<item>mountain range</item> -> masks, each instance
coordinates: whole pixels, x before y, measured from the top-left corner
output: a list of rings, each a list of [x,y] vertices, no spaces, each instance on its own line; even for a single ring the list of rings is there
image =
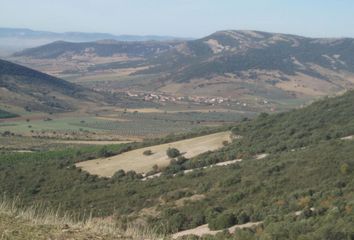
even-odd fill
[[[86,42],[107,39],[115,40],[120,41],[164,41],[177,40],[182,38],[170,36],[146,35],[145,36],[133,35],[117,35],[106,33],[97,33],[75,32],[67,32],[61,33],[46,31],[39,31],[23,28],[0,28],[0,55],[7,55],[25,48],[29,48],[38,46],[56,41]]]
[[[201,39],[182,43],[169,51],[149,60],[150,68],[139,71],[135,74],[165,73],[164,81],[176,83],[182,86],[192,86],[195,92],[202,92],[208,90],[205,88],[215,88],[216,92],[225,91],[225,86],[229,90],[237,90],[241,84],[248,84],[261,89],[278,89],[284,93],[291,92],[297,95],[324,95],[352,88],[354,81],[354,39],[345,38],[341,39],[316,39],[284,34],[279,34],[251,31],[221,31]]]
[[[56,73],[61,74],[60,67],[72,60],[75,67],[61,72],[76,73],[81,76],[87,74],[101,79],[100,74],[117,74],[107,80],[100,88],[117,89],[124,89],[127,84],[130,90],[144,91],[148,89],[158,92],[180,96],[196,96],[221,97],[244,99],[260,99],[280,103],[290,100],[303,102],[315,98],[344,92],[354,87],[354,39],[348,38],[327,39],[323,38],[309,38],[300,36],[285,34],[243,30],[228,30],[217,32],[201,39],[179,41],[145,42],[100,41],[84,43],[57,42],[19,52],[13,55],[19,63],[26,58],[26,65],[46,71],[42,63],[51,63],[57,69]],[[131,76],[140,79],[134,82],[116,81],[111,79],[118,79],[126,71]],[[105,60],[95,61],[95,57],[105,58]]]

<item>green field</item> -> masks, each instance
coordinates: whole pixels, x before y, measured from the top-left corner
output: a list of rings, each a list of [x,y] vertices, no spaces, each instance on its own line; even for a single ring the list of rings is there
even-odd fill
[[[30,134],[43,135],[47,132],[54,132],[62,134],[83,134],[86,132],[89,134],[114,135],[121,138],[129,138],[133,137],[142,138],[148,138],[159,137],[174,133],[181,133],[191,131],[191,130],[207,126],[212,126],[228,124],[237,122],[246,117],[253,117],[252,113],[232,112],[150,112],[136,112],[131,112],[99,113],[99,115],[65,116],[55,116],[43,117],[32,120],[21,120],[0,122],[0,132],[9,131],[18,134]]]

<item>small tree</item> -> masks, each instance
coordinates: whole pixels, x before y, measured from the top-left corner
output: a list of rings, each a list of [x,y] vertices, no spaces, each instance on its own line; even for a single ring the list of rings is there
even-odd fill
[[[105,146],[101,148],[99,152],[99,155],[102,157],[110,157],[114,155],[114,153],[112,151],[108,150],[109,149]]]
[[[180,151],[178,149],[174,148],[168,148],[166,152],[167,156],[170,158],[175,158],[181,155]]]
[[[117,173],[116,171],[112,177],[113,181],[115,179],[119,179],[125,176],[126,175],[124,170],[121,169],[117,171]]]
[[[222,142],[223,146],[228,146],[229,145],[229,141],[225,140]]]
[[[148,156],[152,155],[154,153],[150,150],[145,150],[143,153],[143,155]]]
[[[237,220],[233,214],[231,214],[225,213],[227,214],[221,213],[223,214],[219,214],[216,218],[211,219],[209,223],[209,228],[212,230],[218,230],[228,228],[236,224],[237,222]]]
[[[152,169],[155,173],[159,171],[159,168],[157,164],[156,164],[154,165],[153,165]]]
[[[250,217],[243,211],[237,216],[237,220],[239,224],[244,224],[250,221]]]

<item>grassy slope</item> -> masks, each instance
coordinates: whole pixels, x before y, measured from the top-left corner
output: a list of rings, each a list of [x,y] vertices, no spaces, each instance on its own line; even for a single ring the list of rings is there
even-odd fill
[[[100,148],[85,148],[45,153],[21,154],[0,154],[0,190],[10,196],[21,196],[27,204],[34,202],[45,202],[52,206],[60,205],[65,209],[77,212],[92,209],[95,215],[109,215],[116,213],[121,221],[149,215],[147,222],[161,231],[173,232],[215,222],[223,215],[230,214],[240,223],[246,221],[264,221],[264,226],[255,233],[251,230],[239,231],[243,236],[237,239],[256,239],[256,235],[264,239],[349,239],[353,234],[351,224],[354,218],[354,196],[352,190],[354,186],[354,142],[337,139],[353,134],[353,110],[354,94],[351,92],[341,97],[320,101],[306,108],[287,113],[268,116],[264,114],[254,121],[242,123],[233,130],[243,135],[243,139],[238,140],[218,152],[195,158],[182,164],[184,168],[204,162],[222,161],[240,155],[244,158],[243,162],[231,166],[208,169],[174,177],[168,175],[150,181],[142,182],[132,173],[113,179],[96,178],[72,167],[74,162],[92,157],[100,152]],[[253,160],[246,157],[261,152],[272,153],[265,160]],[[177,205],[176,200],[197,194],[205,197]],[[294,211],[305,211],[296,218]],[[311,207],[316,208],[312,213]],[[111,148],[117,150],[117,146]]]
[[[26,107],[30,111],[38,110],[47,111],[66,111],[74,109],[78,106],[74,105],[79,102],[83,104],[87,101],[92,101],[92,97],[95,96],[102,99],[99,95],[89,90],[74,84],[28,68],[23,66],[6,61],[0,59],[0,84],[3,88],[2,91],[3,97],[2,102],[15,106]]]

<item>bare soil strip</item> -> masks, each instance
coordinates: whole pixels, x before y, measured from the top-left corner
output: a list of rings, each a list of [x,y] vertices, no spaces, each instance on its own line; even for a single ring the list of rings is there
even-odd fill
[[[220,166],[226,166],[237,163],[242,161],[242,159],[234,159],[236,160],[224,161],[226,162],[221,162],[207,166],[201,168],[197,168],[180,171],[183,172],[185,174],[191,172],[192,172],[195,170],[199,170],[213,167]],[[152,179],[158,177],[159,177],[163,174],[161,173],[157,173],[152,175],[144,177],[142,180],[143,181],[147,181],[145,180]],[[265,153],[263,154],[259,154],[254,157],[256,160],[260,160],[265,158],[269,155]],[[176,176],[178,174],[173,174],[173,176]]]
[[[341,140],[353,140],[354,138],[354,136],[352,135],[350,136],[349,136],[341,138]]]
[[[195,235],[200,237],[206,234],[213,235],[215,235],[220,232],[225,231],[223,230],[216,230],[214,231],[209,229],[208,224],[206,224],[195,228],[175,233],[172,236],[173,239],[176,239],[180,237],[191,235]],[[233,226],[227,229],[230,233],[234,233],[237,229],[241,229],[254,227],[259,225],[263,223],[261,222],[251,222],[249,223],[238,225]]]

